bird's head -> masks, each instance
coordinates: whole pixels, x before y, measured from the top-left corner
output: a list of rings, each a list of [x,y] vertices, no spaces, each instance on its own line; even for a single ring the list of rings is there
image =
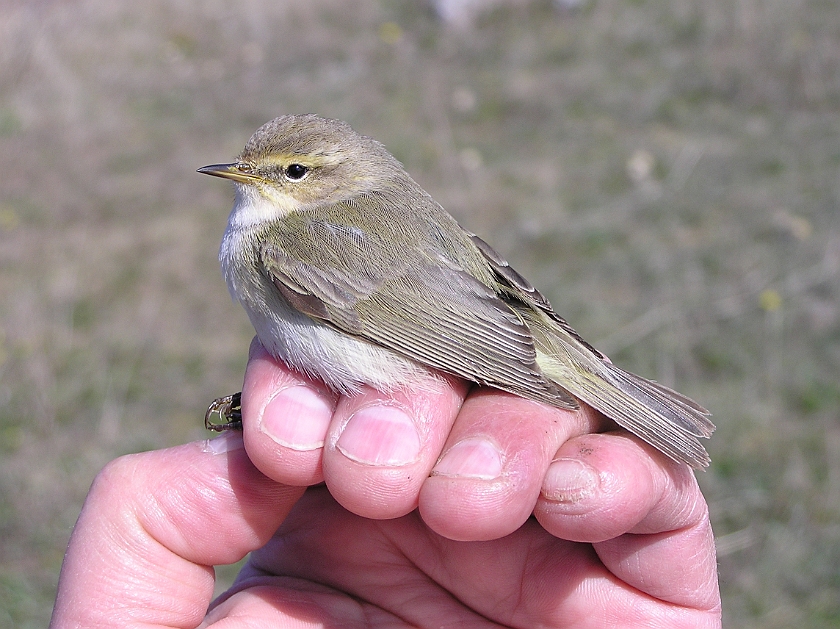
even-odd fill
[[[237,185],[238,196],[251,205],[274,205],[278,215],[319,204],[339,201],[385,187],[396,178],[405,175],[403,168],[378,141],[356,133],[349,125],[341,121],[322,118],[312,114],[280,116],[259,128],[250,139],[235,162],[205,166],[197,172],[233,180]]]

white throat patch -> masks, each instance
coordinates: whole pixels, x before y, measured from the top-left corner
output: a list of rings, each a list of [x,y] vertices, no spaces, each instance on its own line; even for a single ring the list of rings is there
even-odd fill
[[[301,205],[296,199],[284,193],[268,188],[259,189],[253,185],[237,184],[234,205],[228,221],[229,227],[237,229],[244,229],[266,223],[283,217],[294,211],[300,209]]]

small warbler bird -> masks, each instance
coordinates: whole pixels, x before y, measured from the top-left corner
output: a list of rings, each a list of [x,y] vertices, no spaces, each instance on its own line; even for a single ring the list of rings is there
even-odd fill
[[[244,306],[264,348],[289,367],[319,379],[338,392],[351,394],[364,384],[385,391],[419,382],[437,370],[560,408],[577,409],[582,400],[673,459],[696,468],[707,467],[710,459],[697,437],[709,437],[715,429],[703,407],[671,389],[618,368],[579,335],[552,308],[546,299],[481,238],[465,230],[409,176],[400,163],[377,140],[355,133],[348,124],[308,114],[280,116],[257,129],[235,162],[205,166],[197,172],[233,180],[237,194],[220,249],[221,266],[231,295]],[[239,400],[232,395],[218,400],[209,408],[226,417]]]

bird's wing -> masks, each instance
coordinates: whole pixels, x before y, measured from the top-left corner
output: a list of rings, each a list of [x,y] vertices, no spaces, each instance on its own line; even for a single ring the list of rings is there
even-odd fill
[[[665,386],[625,371],[613,365],[605,355],[587,342],[561,317],[555,313],[547,300],[501,256],[477,236],[472,235],[472,240],[485,257],[498,278],[509,303],[530,325],[537,347],[545,356],[540,365],[544,374],[575,396],[592,406],[678,461],[684,461],[697,468],[708,466],[709,456],[696,437],[708,438],[715,429],[707,410],[689,398]]]
[[[395,351],[428,366],[480,383],[486,384],[558,406],[576,408],[576,402],[564,391],[543,377],[536,363],[536,352],[530,330],[522,318],[491,289],[442,256],[414,247],[405,247],[396,259],[391,253],[395,243],[385,244],[366,231],[324,220],[309,219],[280,235],[276,245],[263,245],[261,259],[265,271],[279,292],[293,307],[306,315],[347,333]]]

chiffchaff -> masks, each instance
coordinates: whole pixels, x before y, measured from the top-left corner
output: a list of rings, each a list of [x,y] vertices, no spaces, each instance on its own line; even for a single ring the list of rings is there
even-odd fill
[[[237,194],[220,250],[222,268],[230,292],[245,307],[263,347],[290,367],[319,379],[339,392],[352,393],[365,383],[383,391],[420,382],[438,370],[557,407],[575,409],[582,400],[673,459],[701,469],[710,459],[697,437],[709,437],[714,429],[706,410],[692,400],[664,386],[619,369],[583,339],[552,308],[546,299],[483,240],[465,230],[409,176],[400,163],[377,141],[354,132],[346,123],[307,114],[278,117],[257,130],[234,163],[205,166],[199,172],[233,180]],[[217,401],[229,411],[231,397]]]

